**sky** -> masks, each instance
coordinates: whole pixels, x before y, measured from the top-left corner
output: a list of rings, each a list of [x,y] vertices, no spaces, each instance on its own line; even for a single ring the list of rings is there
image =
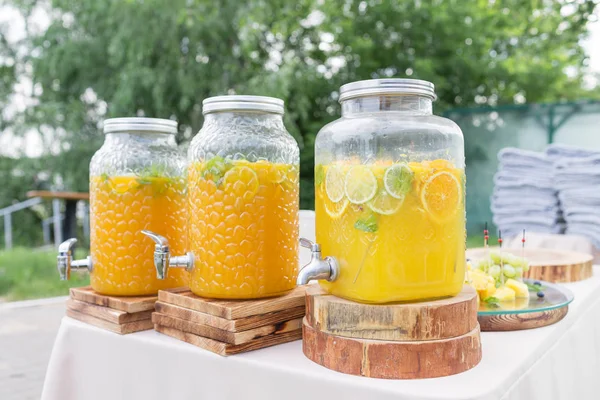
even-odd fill
[[[16,137],[9,132],[0,132],[0,155],[16,156],[19,149],[24,149],[27,156],[33,157],[41,155],[43,151],[43,144],[38,132],[30,131],[23,137]],[[589,74],[585,80],[586,86],[593,87],[600,84],[596,75],[600,75],[600,6],[596,10],[597,17],[595,22],[589,23],[589,37],[581,42],[589,57]],[[8,41],[17,41],[25,35],[25,24],[18,11],[8,6],[0,6],[0,24],[8,23],[9,28],[8,35]],[[17,94],[14,99],[12,106],[7,109],[0,111],[4,113],[18,112],[27,107],[29,103],[28,95],[33,89],[30,81],[25,78],[18,83],[16,89]],[[40,8],[32,16],[32,24],[30,28],[33,32],[45,30],[50,22],[47,12]]]

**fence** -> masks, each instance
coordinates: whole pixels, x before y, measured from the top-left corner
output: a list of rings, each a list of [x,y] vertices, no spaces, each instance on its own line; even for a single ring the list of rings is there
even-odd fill
[[[565,103],[516,105],[462,109],[453,109],[446,112],[444,116],[453,120],[461,127],[465,138],[466,171],[467,179],[467,230],[471,235],[482,231],[485,221],[491,224],[490,197],[493,190],[493,177],[498,167],[497,152],[504,147],[515,147],[542,152],[549,143],[562,143],[600,149],[600,101],[581,101]]]

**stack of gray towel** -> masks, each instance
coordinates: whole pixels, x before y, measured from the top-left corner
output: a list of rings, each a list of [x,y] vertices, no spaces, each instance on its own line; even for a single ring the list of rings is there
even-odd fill
[[[561,233],[564,229],[557,194],[553,184],[553,165],[547,154],[514,148],[506,148],[498,152],[499,168],[494,177],[494,190],[491,200],[491,209],[493,213],[493,223],[507,236],[519,234],[524,229],[531,232],[548,233]]]
[[[557,190],[567,227],[566,233],[582,235],[589,238],[596,248],[600,248],[600,151],[597,151],[565,145],[553,144],[548,147],[547,151],[548,157],[554,162],[554,186]]]

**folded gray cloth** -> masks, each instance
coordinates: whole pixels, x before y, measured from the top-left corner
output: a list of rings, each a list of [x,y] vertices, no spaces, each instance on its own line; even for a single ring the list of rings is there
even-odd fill
[[[545,189],[553,186],[553,177],[551,168],[548,172],[540,173],[536,171],[523,171],[517,168],[506,168],[498,170],[494,177],[494,183],[497,188],[517,186],[517,187],[526,186]]]
[[[563,233],[565,229],[565,226],[561,224],[557,224],[549,228],[547,225],[540,225],[532,223],[524,223],[520,224],[509,224],[497,227],[501,231],[503,236],[509,237],[509,236],[521,234],[524,228],[527,232],[544,233],[551,233],[556,234]]]
[[[600,167],[600,153],[589,156],[584,157],[564,158],[557,159],[554,163],[554,168],[556,173],[559,173],[566,170],[566,171],[571,170],[575,168],[581,168],[585,169],[590,167],[595,168]]]
[[[550,144],[546,150],[546,154],[550,160],[555,161],[566,158],[576,158],[587,157],[595,155],[600,154],[600,152],[596,150],[592,150],[580,147],[570,145],[560,144]]]
[[[558,198],[559,198],[563,209],[580,206],[600,206],[600,191],[598,188],[588,187],[575,187],[571,188],[566,188],[561,190],[558,194]]]
[[[548,158],[545,153],[515,148],[508,147],[498,151],[498,161],[503,165],[519,166],[528,167],[540,168],[551,167],[552,162]]]
[[[507,208],[527,210],[533,210],[533,211],[550,207],[555,207],[558,203],[556,196],[534,196],[524,200],[522,196],[518,193],[513,194],[515,195],[507,196],[498,196],[492,195],[490,198],[492,212]]]
[[[502,197],[506,198],[511,197],[519,197],[523,201],[527,201],[528,198],[550,198],[552,197],[556,199],[556,190],[552,187],[549,188],[545,187],[538,187],[524,184],[522,185],[505,186],[499,187],[494,187],[493,193],[493,197]]]
[[[565,207],[563,211],[564,217],[568,220],[570,216],[579,215],[600,215],[600,200],[595,206],[587,205],[576,204],[568,207]]]

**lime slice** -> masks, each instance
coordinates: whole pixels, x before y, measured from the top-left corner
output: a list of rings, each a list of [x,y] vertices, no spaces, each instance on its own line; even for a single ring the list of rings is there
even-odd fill
[[[394,197],[385,190],[379,190],[373,199],[367,204],[370,209],[375,212],[382,215],[391,215],[396,213],[400,208],[404,200],[404,196],[400,199]]]
[[[332,202],[339,202],[344,196],[344,172],[342,168],[336,165],[332,165],[327,168],[325,179],[325,190],[328,197]]]
[[[374,174],[368,166],[353,166],[347,173],[345,179],[345,192],[349,201],[354,204],[362,204],[367,202],[373,198],[377,191],[377,180]]]
[[[404,199],[405,194],[410,191],[414,175],[414,173],[406,163],[397,163],[386,170],[383,181],[385,188],[389,194],[397,199]]]
[[[324,208],[326,213],[333,219],[338,219],[343,215],[347,208],[349,204],[348,200],[345,198],[338,202],[332,202],[327,199],[324,199]]]

